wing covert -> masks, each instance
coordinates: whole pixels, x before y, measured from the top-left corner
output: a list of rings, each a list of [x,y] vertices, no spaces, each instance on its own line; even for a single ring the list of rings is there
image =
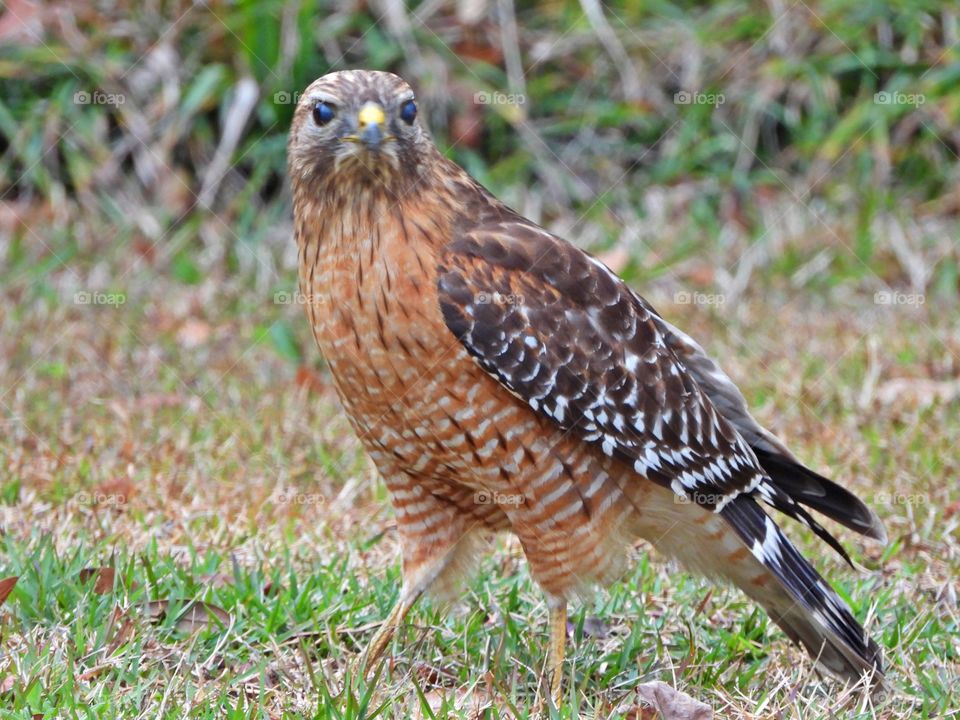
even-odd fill
[[[677,354],[678,338],[652,307],[603,264],[581,250],[523,219],[499,219],[470,230],[447,245],[438,258],[438,297],[445,324],[482,368],[532,409],[632,467],[638,474],[671,489],[678,497],[718,513],[742,494],[754,496],[807,526],[852,565],[844,547],[793,498],[770,480],[747,441],[711,400],[712,385],[702,388]]]
[[[717,511],[741,492],[763,491],[764,474],[751,450],[733,426],[722,417],[665,341],[654,313],[607,268],[572,245],[524,222],[498,222],[464,235],[448,245],[439,259],[438,285],[441,308],[447,326],[485,370],[536,411],[634,467],[637,472],[673,490],[679,496]]]

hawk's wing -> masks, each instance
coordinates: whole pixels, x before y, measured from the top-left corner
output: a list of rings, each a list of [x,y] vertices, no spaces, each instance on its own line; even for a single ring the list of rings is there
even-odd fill
[[[720,511],[741,494],[755,495],[809,526],[848,559],[841,545],[786,493],[771,482],[746,440],[718,409],[671,347],[678,339],[665,331],[660,316],[606,267],[577,248],[524,221],[498,221],[468,233],[448,245],[440,258],[439,285],[441,308],[447,325],[484,369],[535,410],[633,467],[637,473],[712,511]]]
[[[757,560],[774,574],[812,624],[824,629],[809,633],[791,632],[791,623],[781,617],[777,621],[816,657],[825,639],[839,654],[820,657],[836,671],[856,674],[880,666],[880,653],[841,601],[754,500],[759,499],[806,524],[849,561],[841,545],[794,500],[771,480],[742,434],[723,415],[676,352],[678,339],[648,305],[602,264],[571,245],[520,218],[503,217],[467,230],[449,243],[438,255],[438,287],[440,306],[446,325],[483,369],[534,410],[633,468],[638,474],[725,518]]]

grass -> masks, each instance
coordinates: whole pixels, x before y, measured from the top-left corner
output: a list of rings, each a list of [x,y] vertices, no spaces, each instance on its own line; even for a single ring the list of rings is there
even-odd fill
[[[374,717],[431,716],[446,717],[443,701],[467,717],[474,703],[494,703],[487,717],[532,716],[544,653],[546,609],[513,543],[499,541],[456,608],[420,607],[393,647],[392,664],[376,686],[341,692],[351,661],[395,599],[399,584],[396,539],[383,489],[348,428],[324,374],[292,363],[267,328],[289,323],[294,347],[310,350],[300,307],[273,303],[274,291],[156,276],[144,301],[112,306],[75,305],[72,293],[55,292],[31,301],[32,312],[4,313],[0,353],[9,362],[4,372],[6,430],[0,448],[4,462],[2,574],[21,578],[0,612],[4,652],[0,683],[10,717]],[[672,304],[662,289],[650,298],[722,356],[762,418],[789,439],[799,454],[867,497],[887,523],[892,542],[886,549],[844,537],[868,572],[845,571],[824,549],[790,528],[884,645],[897,694],[875,707],[814,678],[809,664],[744,596],[685,575],[641,547],[629,576],[574,614],[565,716],[622,714],[637,701],[631,690],[638,682],[663,678],[731,715],[766,718],[779,712],[810,717],[950,717],[957,707],[958,633],[955,582],[958,573],[955,433],[960,407],[906,394],[881,401],[894,378],[925,378],[947,369],[958,352],[956,317],[925,306],[900,308],[820,298],[814,313],[806,296],[748,295],[735,312]],[[228,620],[177,623],[178,609],[196,599],[225,610]],[[114,567],[114,584],[102,595],[81,571]],[[161,619],[148,601],[171,602]],[[783,310],[776,318],[765,310],[771,302]]]
[[[7,5],[32,31],[0,41],[0,577],[20,578],[0,609],[0,718],[278,718],[535,717],[546,642],[546,609],[514,542],[500,538],[454,607],[419,606],[390,649],[391,662],[374,684],[352,676],[351,663],[395,600],[399,586],[398,544],[384,488],[348,426],[294,295],[296,258],[283,179],[290,95],[333,66],[393,68],[414,79],[441,146],[510,204],[602,256],[671,320],[705,344],[740,385],[760,420],[786,439],[800,457],[861,494],[884,518],[892,541],[884,548],[841,534],[865,571],[847,570],[795,526],[788,531],[839,589],[884,648],[895,693],[874,703],[817,677],[805,657],[739,593],[692,578],[640,544],[628,575],[572,615],[564,716],[649,718],[633,689],[658,678],[711,705],[718,717],[956,718],[960,697],[958,429],[960,425],[960,344],[957,168],[958,74],[955,19],[940,3],[797,2],[773,13],[759,2],[625,3],[607,5],[604,18],[643,82],[633,87],[578,3],[524,4],[472,26],[442,3],[415,7],[391,25],[371,8],[236,2],[163,7],[106,3],[32,20],[22,2]],[[475,93],[519,94],[517,105],[477,103]],[[77,102],[77,93],[123,94],[124,103]],[[724,103],[677,102],[677,92],[723,95]],[[514,48],[523,63],[520,77],[503,69]],[[256,84],[257,101],[241,103],[245,78]],[[224,130],[232,117],[243,127],[232,137]],[[230,161],[211,176],[219,151]]]

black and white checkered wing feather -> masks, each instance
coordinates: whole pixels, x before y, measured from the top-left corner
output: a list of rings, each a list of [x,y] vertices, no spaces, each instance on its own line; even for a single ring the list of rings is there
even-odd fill
[[[537,411],[634,467],[639,474],[671,488],[676,494],[717,511],[741,493],[763,492],[764,475],[747,443],[718,412],[666,343],[651,314],[610,270],[575,248],[527,225],[515,224],[455,241],[441,264],[440,293],[446,323],[484,368]]]
[[[524,220],[498,220],[466,231],[447,246],[438,259],[438,287],[441,310],[448,328],[486,371],[532,409],[633,468],[639,476],[670,488],[675,494],[725,517],[751,552],[825,628],[825,635],[842,637],[843,656],[858,670],[877,665],[879,655],[841,600],[799,554],[754,501],[762,501],[805,523],[847,558],[842,546],[789,495],[773,483],[735,423],[727,420],[675,351],[679,343],[656,313],[605,266],[573,246]]]

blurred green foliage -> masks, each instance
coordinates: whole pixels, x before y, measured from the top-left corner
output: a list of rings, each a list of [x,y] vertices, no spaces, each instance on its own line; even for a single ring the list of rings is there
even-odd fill
[[[875,218],[884,214],[953,221],[959,211],[957,156],[960,149],[960,61],[956,2],[821,0],[791,4],[765,3],[758,0],[619,2],[606,4],[600,25],[572,0],[517,3],[514,15],[504,17],[497,3],[326,3],[241,0],[200,4],[112,2],[44,9],[28,31],[0,39],[0,186],[4,200],[77,207],[131,228],[130,206],[147,208],[164,235],[186,243],[199,229],[197,197],[206,179],[214,188],[200,210],[215,213],[230,230],[225,239],[258,238],[284,214],[285,138],[297,93],[316,77],[333,69],[365,67],[397,71],[419,88],[427,116],[442,147],[497,193],[513,199],[527,187],[547,187],[544,221],[569,212],[598,228],[602,244],[613,242],[624,224],[620,207],[641,207],[644,188],[695,183],[684,236],[695,245],[718,243],[724,223],[737,221],[750,241],[760,241],[771,231],[762,217],[762,203],[773,195],[822,202],[851,217],[849,270],[876,262]],[[206,178],[245,78],[252,78],[260,92],[219,178]],[[934,285],[956,292],[956,262],[941,264]],[[476,93],[512,93],[523,99],[519,104],[477,104]],[[515,54],[523,74],[505,70]]]

